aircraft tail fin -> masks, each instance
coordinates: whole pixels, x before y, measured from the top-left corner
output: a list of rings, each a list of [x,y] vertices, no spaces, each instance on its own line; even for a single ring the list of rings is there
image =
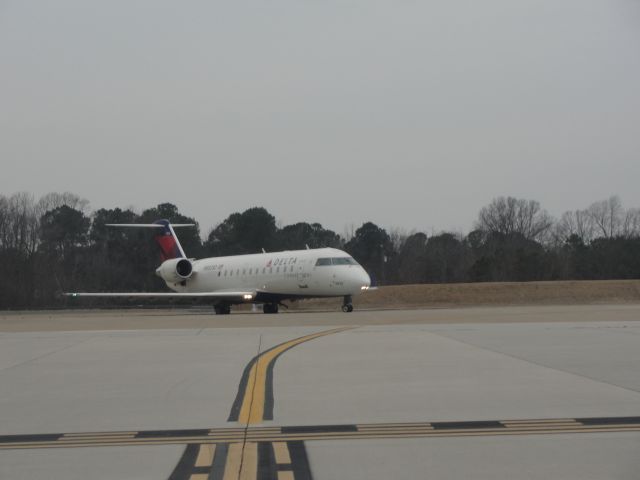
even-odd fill
[[[131,227],[154,228],[158,230],[155,236],[155,240],[160,249],[161,261],[177,258],[186,258],[185,253],[175,233],[174,228],[195,226],[195,224],[171,224],[167,219],[161,219],[149,224],[106,224],[106,226],[115,227]]]

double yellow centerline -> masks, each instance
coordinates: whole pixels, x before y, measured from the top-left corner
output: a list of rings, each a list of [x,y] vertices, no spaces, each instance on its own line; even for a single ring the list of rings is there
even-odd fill
[[[237,400],[242,399],[236,419],[233,410],[230,418],[246,425],[261,423],[265,419],[265,405],[270,401],[272,406],[273,399],[267,397],[272,395],[273,387],[271,383],[273,366],[278,357],[286,351],[302,343],[321,337],[348,330],[355,327],[342,327],[312,334],[284,342],[256,356],[249,365],[248,376],[245,371],[239,390]]]

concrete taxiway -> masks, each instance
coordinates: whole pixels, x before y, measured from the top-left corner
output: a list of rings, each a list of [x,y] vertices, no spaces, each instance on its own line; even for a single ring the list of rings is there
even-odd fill
[[[513,307],[395,311],[287,313],[275,316],[248,313],[217,317],[203,311],[56,312],[0,315],[0,479],[68,479],[81,478],[218,479],[245,478],[276,479],[479,478],[568,479],[637,478],[640,467],[640,305]]]

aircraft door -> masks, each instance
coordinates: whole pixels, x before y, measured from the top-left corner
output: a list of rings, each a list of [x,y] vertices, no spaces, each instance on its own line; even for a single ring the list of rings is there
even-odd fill
[[[297,263],[296,267],[297,271],[297,278],[296,278],[298,287],[302,292],[303,294],[305,290],[309,289],[310,274],[308,271],[308,267],[307,260],[300,259]]]
[[[320,295],[330,295],[333,293],[332,284],[332,278],[333,270],[331,267],[331,258],[320,257],[322,258],[312,258],[310,266],[312,274],[311,281],[315,294]]]

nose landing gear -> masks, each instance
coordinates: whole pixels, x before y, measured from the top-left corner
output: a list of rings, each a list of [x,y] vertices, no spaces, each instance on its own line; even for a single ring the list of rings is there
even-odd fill
[[[230,304],[224,303],[220,303],[215,305],[214,306],[214,310],[217,315],[223,315],[230,314],[231,306]]]
[[[353,311],[352,298],[350,295],[345,295],[344,298],[342,307],[342,311],[346,313],[349,313]]]
[[[278,313],[279,306],[278,303],[265,303],[263,306],[263,313],[268,314],[274,314]]]

